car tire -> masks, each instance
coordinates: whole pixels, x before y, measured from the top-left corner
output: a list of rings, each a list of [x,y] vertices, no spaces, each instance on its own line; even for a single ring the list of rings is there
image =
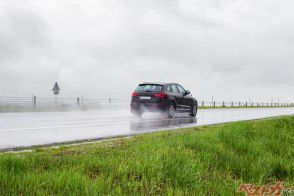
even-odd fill
[[[167,114],[168,118],[174,118],[175,117],[176,109],[174,104],[170,104],[167,109]]]
[[[197,115],[198,105],[197,104],[193,104],[191,110],[190,116],[196,117],[195,116]]]

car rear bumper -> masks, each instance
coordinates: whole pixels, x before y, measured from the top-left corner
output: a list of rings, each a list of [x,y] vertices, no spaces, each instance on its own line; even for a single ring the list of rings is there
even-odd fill
[[[167,107],[167,103],[131,103],[131,111],[132,113],[140,111],[141,112],[147,111],[154,112],[162,112],[166,111]]]

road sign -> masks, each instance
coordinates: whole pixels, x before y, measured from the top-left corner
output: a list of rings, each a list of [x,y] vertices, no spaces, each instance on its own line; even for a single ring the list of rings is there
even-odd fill
[[[60,88],[57,82],[56,81],[52,90],[54,94],[54,95],[58,95],[60,90]]]

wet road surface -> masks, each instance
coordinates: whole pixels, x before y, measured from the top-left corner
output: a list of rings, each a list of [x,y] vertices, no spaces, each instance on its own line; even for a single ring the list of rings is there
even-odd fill
[[[174,119],[168,119],[158,114],[147,113],[140,119],[131,115],[128,110],[110,111],[67,112],[46,112],[24,113],[0,113],[0,150],[6,149],[10,149],[18,147],[27,147],[35,145],[43,145],[81,140],[107,138],[117,136],[124,136],[155,131],[206,125],[216,124],[221,123],[264,118],[285,115],[294,115],[294,108],[253,108],[251,109],[215,109],[199,110],[196,118],[192,118],[186,114],[180,114]]]

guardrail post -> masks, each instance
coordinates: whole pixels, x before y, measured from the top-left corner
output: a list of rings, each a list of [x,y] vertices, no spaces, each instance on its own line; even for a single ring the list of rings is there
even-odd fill
[[[239,102],[239,107],[241,107],[241,102]]]
[[[112,99],[110,98],[108,99],[109,107],[111,107]]]
[[[77,107],[81,106],[80,105],[80,99],[81,98],[77,97]]]
[[[202,101],[202,107],[204,107],[204,101]]]
[[[245,106],[246,108],[248,105],[246,101]]]
[[[33,100],[34,110],[36,107],[37,97],[35,96],[34,95]]]
[[[223,107],[225,107],[225,102],[223,100]]]
[[[216,106],[216,104],[214,100],[213,105],[215,108]]]
[[[233,101],[231,104],[231,107],[235,106],[234,105]]]

